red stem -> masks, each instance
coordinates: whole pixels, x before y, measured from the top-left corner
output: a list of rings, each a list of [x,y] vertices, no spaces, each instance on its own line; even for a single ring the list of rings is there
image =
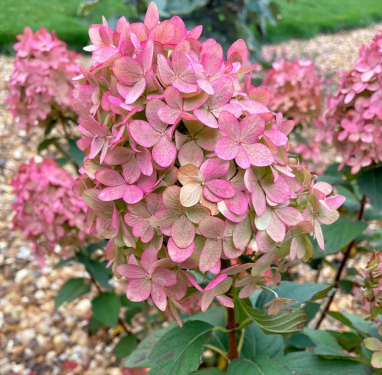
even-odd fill
[[[235,316],[234,309],[232,308],[227,308],[228,315],[226,328],[231,330],[228,334],[229,347],[229,351],[228,355],[229,359],[233,360],[238,358],[236,331],[234,330],[236,327]]]

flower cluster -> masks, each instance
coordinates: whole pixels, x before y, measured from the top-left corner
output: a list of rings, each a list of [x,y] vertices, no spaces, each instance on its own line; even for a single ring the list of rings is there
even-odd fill
[[[72,95],[73,86],[72,79],[80,73],[77,61],[79,55],[66,49],[66,44],[58,39],[53,31],[51,35],[44,27],[35,33],[27,26],[22,34],[17,37],[19,41],[14,47],[17,53],[15,60],[13,73],[9,85],[9,96],[7,100],[13,115],[17,122],[20,129],[28,129],[37,125],[47,124],[52,120],[60,118],[60,116],[75,117],[73,108],[74,102]]]
[[[72,190],[75,179],[57,165],[53,159],[44,159],[40,164],[32,158],[29,163],[21,165],[18,172],[17,178],[12,181],[13,191],[16,198],[11,208],[16,212],[13,221],[13,230],[21,230],[26,238],[32,242],[36,260],[44,266],[44,251],[54,251],[57,245],[61,246],[63,254],[72,250],[84,243],[87,233],[85,226],[86,205]]]
[[[345,165],[351,166],[351,171],[354,175],[362,168],[382,161],[382,138],[381,134],[382,126],[382,30],[374,38],[370,45],[361,47],[359,53],[359,59],[355,62],[352,70],[344,73],[339,87],[334,97],[327,98],[326,109],[321,120],[316,123],[319,129],[316,140],[320,142],[324,140],[329,143],[334,143],[338,152],[342,158],[341,168]]]
[[[269,103],[269,107],[272,111],[281,112],[289,119],[294,120],[298,125],[319,117],[322,103],[322,79],[318,76],[315,65],[312,60],[308,60],[296,59],[292,61],[288,61],[288,59],[284,58],[274,62],[271,69],[267,71],[263,80],[263,85],[272,91],[272,98]]]
[[[133,301],[141,301],[151,297],[159,309],[165,310],[168,306],[179,322],[178,310],[189,287],[193,286],[201,299],[201,309],[206,310],[215,297],[223,305],[233,307],[233,301],[227,292],[241,289],[240,296],[249,296],[274,262],[281,267],[294,258],[310,260],[313,248],[306,234],[313,233],[322,249],[324,245],[321,224],[330,224],[338,218],[337,209],[345,199],[341,196],[331,196],[332,187],[325,183],[315,183],[310,173],[299,165],[290,165],[287,152],[288,136],[295,124],[268,110],[269,89],[251,86],[251,71],[256,67],[247,64],[248,51],[244,40],[238,40],[228,49],[226,61],[221,46],[213,38],[200,43],[201,25],[188,32],[179,16],[160,23],[156,6],[151,2],[143,23],[129,24],[124,17],[119,20],[114,31],[105,23],[91,26],[89,33],[92,45],[85,49],[93,51],[93,66],[89,71],[84,69],[75,90],[81,103],[79,129],[83,136],[77,143],[86,155],[76,189],[88,205],[88,225],[95,227],[99,235],[109,240],[105,254],[117,277],[128,278],[126,296]],[[251,268],[253,272],[233,285],[232,275]],[[239,257],[246,253],[253,263],[241,265]],[[259,251],[253,251],[253,241],[254,233]],[[211,280],[203,289],[201,284],[207,279]]]

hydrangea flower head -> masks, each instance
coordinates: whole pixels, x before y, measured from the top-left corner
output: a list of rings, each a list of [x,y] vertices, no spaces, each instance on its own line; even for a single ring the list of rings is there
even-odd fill
[[[354,175],[362,168],[382,161],[382,46],[382,31],[380,31],[368,46],[362,45],[359,52],[359,58],[354,64],[354,69],[344,73],[338,89],[335,95],[327,98],[326,109],[321,119],[316,122],[319,130],[316,138],[318,142],[324,141],[334,144],[342,159],[341,169],[345,164],[351,167],[351,171]]]
[[[43,27],[35,33],[27,26],[23,33],[17,37],[19,41],[14,47],[16,54],[13,73],[9,83],[9,95],[7,101],[20,129],[29,129],[34,126],[47,124],[51,121],[63,117],[76,118],[74,111],[74,99],[72,95],[73,86],[72,79],[79,74],[79,67],[77,62],[79,55],[67,49],[65,43],[58,39],[54,32],[50,33]]]
[[[83,138],[78,142],[86,155],[77,185],[85,188],[78,189],[88,206],[88,226],[96,228],[100,236],[109,239],[107,257],[116,275],[128,278],[127,297],[137,302],[151,297],[160,310],[168,308],[181,325],[178,310],[183,311],[182,304],[189,288],[194,287],[199,296],[201,309],[205,311],[215,298],[224,306],[233,307],[230,291],[250,285],[242,295],[249,296],[255,289],[260,275],[269,270],[273,263],[280,264],[280,257],[311,258],[311,246],[307,234],[314,234],[321,239],[318,227],[330,221],[322,219],[316,225],[317,198],[311,174],[299,165],[288,163],[288,135],[295,124],[268,109],[270,94],[268,89],[251,85],[251,73],[257,66],[248,64],[248,50],[243,40],[236,41],[224,55],[222,48],[213,38],[200,43],[201,25],[189,31],[178,16],[159,23],[157,6],[151,2],[143,23],[130,24],[125,18],[120,18],[114,31],[105,23],[91,26],[89,34],[93,44],[85,49],[93,51],[93,66],[76,80],[75,92],[81,103],[79,124]],[[236,285],[226,269],[230,262],[246,272],[251,271],[248,282]],[[260,240],[273,246],[263,247],[256,253],[251,250],[249,242]],[[242,269],[238,259],[243,254],[251,255],[254,262]],[[330,205],[325,203],[331,196],[331,190],[321,197],[323,210],[332,211]],[[201,280],[194,276],[203,273],[210,282],[204,287]],[[96,87],[100,90],[97,96],[85,94]],[[292,242],[297,250],[289,254]],[[303,221],[305,230],[297,230]],[[304,216],[304,209],[313,214]],[[280,253],[280,246],[287,250]]]
[[[269,103],[269,108],[274,111],[283,113],[288,119],[292,119],[298,124],[317,118],[320,114],[322,98],[321,90],[322,82],[317,73],[315,65],[312,60],[297,59],[290,61],[285,57],[274,62],[271,69],[267,71],[263,80],[263,85],[271,90],[272,96]]]
[[[33,250],[37,261],[42,265],[44,264],[44,252],[55,250],[56,245],[60,245],[63,253],[75,250],[75,246],[82,246],[87,238],[87,231],[85,227],[86,205],[81,198],[74,194],[72,189],[75,179],[57,165],[53,159],[45,159],[40,163],[31,158],[30,162],[20,166],[17,177],[12,181],[13,191],[16,198],[11,208],[16,212],[13,221],[13,230],[21,230],[24,236],[33,243]]]

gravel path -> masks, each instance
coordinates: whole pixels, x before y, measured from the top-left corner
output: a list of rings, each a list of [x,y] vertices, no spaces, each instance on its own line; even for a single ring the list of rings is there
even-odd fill
[[[19,165],[35,155],[36,145],[43,135],[38,131],[29,136],[16,131],[6,105],[7,86],[12,67],[12,57],[0,57],[0,242],[0,371],[1,375],[12,374],[21,374],[46,375],[53,374],[118,375],[122,373],[111,350],[117,340],[112,340],[111,332],[102,331],[91,337],[88,332],[91,305],[89,296],[62,306],[57,311],[54,306],[53,297],[64,282],[71,277],[87,277],[82,266],[64,267],[54,271],[53,266],[58,260],[53,257],[47,258],[47,267],[42,270],[34,263],[29,246],[20,235],[10,232],[12,216],[10,205],[13,199],[10,181],[15,175]],[[363,43],[369,43],[377,31],[382,28],[382,24],[375,24],[368,28],[331,35],[321,35],[309,41],[294,40],[275,47],[277,51],[285,50],[289,55],[300,55],[316,56],[316,61],[320,68],[334,70],[345,70],[350,68],[358,53],[359,46]],[[343,298],[338,307],[351,310],[352,302]],[[323,274],[329,280],[332,275],[328,271]],[[273,46],[266,46],[263,51],[270,50]]]

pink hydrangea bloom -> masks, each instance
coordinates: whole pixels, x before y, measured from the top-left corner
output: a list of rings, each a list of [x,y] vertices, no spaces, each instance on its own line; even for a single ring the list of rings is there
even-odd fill
[[[74,108],[74,99],[72,95],[73,86],[72,79],[80,73],[78,63],[79,55],[67,49],[65,43],[58,39],[54,32],[50,33],[43,27],[35,33],[27,26],[23,33],[16,38],[20,41],[15,44],[16,55],[13,73],[9,83],[9,96],[7,101],[20,129],[29,129],[38,125],[46,125],[52,120],[56,120],[65,117],[76,119]]]
[[[317,118],[320,114],[322,98],[321,89],[322,81],[317,74],[315,65],[312,60],[295,59],[291,62],[284,58],[274,62],[271,69],[267,71],[263,80],[263,85],[271,90],[272,96],[269,103],[270,109],[277,112],[282,112],[288,119],[292,119],[297,123],[304,123],[310,120]]]
[[[20,166],[17,177],[12,181],[13,191],[16,198],[11,208],[16,212],[13,221],[13,230],[21,230],[24,236],[33,243],[33,249],[37,262],[44,265],[44,251],[53,251],[58,244],[62,247],[63,253],[71,251],[84,244],[87,239],[87,232],[85,225],[86,205],[81,198],[74,194],[72,190],[75,179],[57,165],[53,159],[44,159],[40,164],[32,158],[28,163]]]
[[[338,90],[334,96],[327,98],[326,109],[321,120],[315,122],[319,129],[316,139],[318,142],[325,141],[335,145],[337,151],[342,157],[341,169],[345,164],[351,167],[351,171],[354,175],[362,168],[382,161],[382,34],[381,30],[368,46],[362,45],[359,52],[359,58],[354,64],[354,68],[343,74]]]
[[[201,308],[205,311],[215,298],[223,305],[233,308],[233,300],[228,295],[233,289],[251,285],[241,295],[249,296],[256,288],[259,276],[281,261],[278,257],[280,247],[293,250],[289,257],[308,260],[311,256],[311,244],[306,236],[310,233],[321,239],[318,226],[329,221],[317,219],[316,195],[312,177],[306,168],[289,162],[288,136],[295,124],[268,110],[270,91],[263,87],[254,87],[251,83],[251,73],[257,66],[247,64],[248,52],[245,42],[240,39],[230,47],[225,58],[221,46],[212,38],[200,43],[201,26],[188,31],[179,16],[159,23],[157,6],[151,2],[143,23],[130,24],[122,17],[113,31],[107,24],[91,26],[89,34],[93,44],[88,49],[93,51],[93,66],[75,81],[82,105],[79,123],[83,137],[79,142],[86,155],[78,184],[77,191],[88,205],[88,226],[96,228],[100,236],[109,239],[106,256],[115,273],[128,279],[127,298],[139,302],[150,297],[162,311],[167,307],[181,325],[178,310],[183,311],[182,303],[188,288],[195,287],[201,297]],[[221,269],[227,263],[238,264],[240,256],[246,252],[255,258],[250,264],[247,284],[233,285],[233,279]],[[218,275],[203,289],[194,279],[194,271]],[[331,213],[330,192],[326,191],[321,198],[323,209]],[[268,244],[255,254],[249,244],[262,241]],[[86,91],[99,88],[99,95],[86,97]],[[298,230],[304,222],[306,231]],[[304,209],[312,214],[303,216]]]

